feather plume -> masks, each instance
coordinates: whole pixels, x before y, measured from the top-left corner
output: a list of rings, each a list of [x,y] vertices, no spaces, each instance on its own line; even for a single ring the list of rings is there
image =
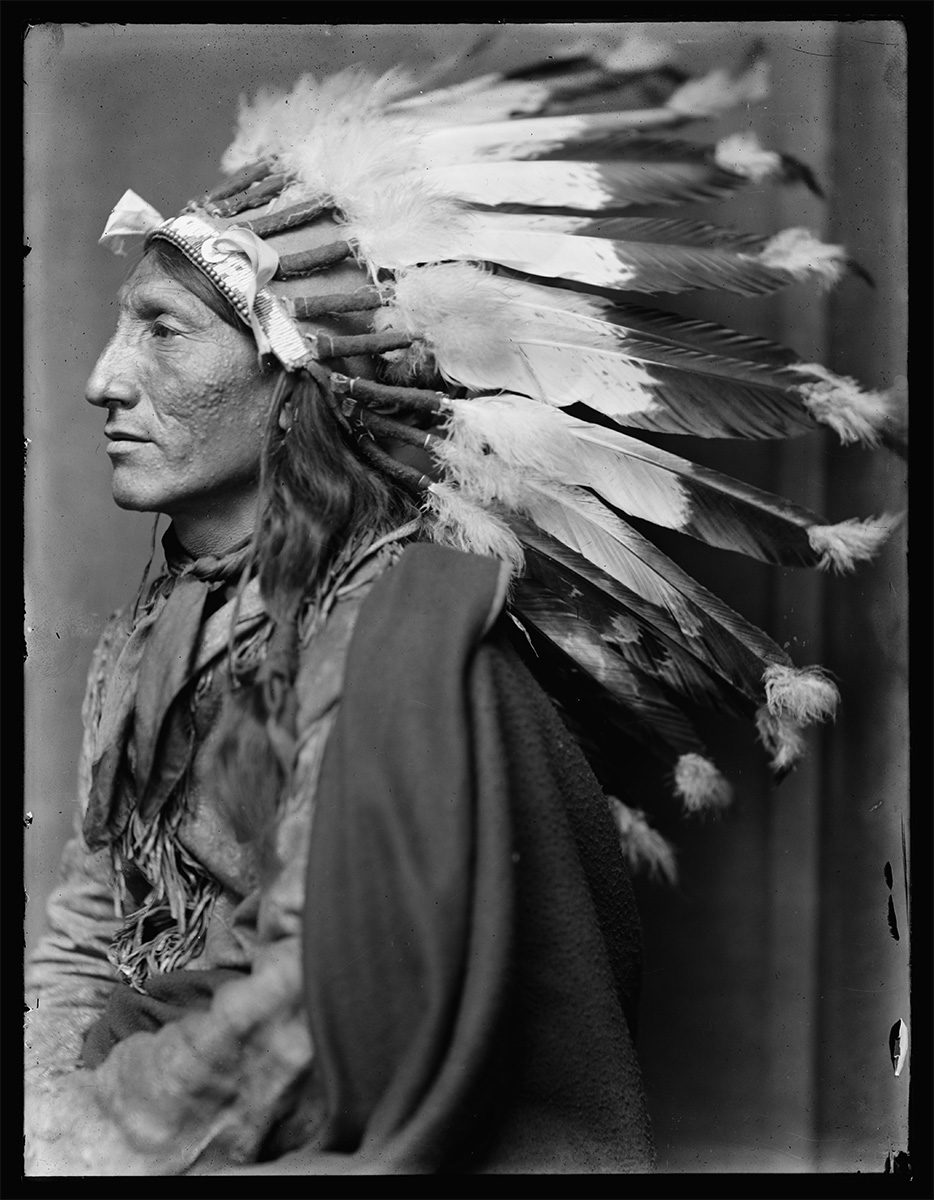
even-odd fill
[[[575,610],[637,669],[657,680],[674,693],[685,696],[693,702],[751,717],[762,696],[761,689],[746,697],[722,673],[701,639],[687,637],[665,609],[653,604],[526,519],[513,512],[508,521],[524,546],[527,574],[547,586],[554,593],[572,596]]]
[[[763,295],[813,276],[823,287],[835,281],[846,265],[846,258],[833,267],[839,247],[826,246],[812,238],[805,248],[794,229],[800,253],[786,253],[765,238],[695,221],[635,218],[593,219],[543,214],[527,219],[519,214],[485,213],[462,218],[447,236],[422,247],[413,243],[404,262],[397,258],[394,267],[442,259],[492,262],[528,274],[583,283],[610,290],[629,289],[645,292],[676,293],[699,288],[716,288],[744,295]]]
[[[714,158],[717,164],[725,170],[757,182],[779,173],[782,168],[781,156],[775,152],[762,148],[755,133],[747,132],[729,136],[716,143]]]
[[[724,198],[732,194],[747,181],[704,162],[612,161],[585,162],[541,161],[513,162],[484,162],[429,168],[424,172],[426,182],[440,191],[471,203],[490,206],[518,204],[534,207],[557,207],[588,212],[611,211],[634,205],[675,204]]]
[[[839,699],[838,688],[821,668],[796,668],[776,663],[769,666],[762,676],[767,702],[757,711],[756,722],[759,739],[769,754],[772,769],[781,778],[806,752],[806,743],[802,730],[805,725],[834,719]]]
[[[782,231],[769,240],[758,257],[762,265],[787,272],[795,280],[814,280],[826,289],[836,284],[844,274],[848,261],[844,247],[822,243],[809,230],[801,228],[791,228]]]
[[[479,391],[508,390],[561,406],[582,402],[623,426],[712,437],[788,437],[812,429],[816,423],[795,388],[768,367],[631,336],[625,328],[594,321],[581,313],[574,320],[537,306],[537,301],[522,305],[523,292],[469,267],[449,265],[404,272],[397,281],[393,303],[376,316],[379,328],[397,328],[427,342],[445,379]]]
[[[806,750],[803,726],[832,718],[838,698],[837,688],[819,668],[794,668],[776,645],[769,656],[768,645],[754,668],[731,673],[723,668],[726,643],[718,644],[709,627],[687,631],[672,620],[669,611],[646,601],[531,524],[513,519],[512,523],[525,545],[529,570],[547,580],[554,574],[558,585],[574,597],[574,604],[590,626],[598,630],[606,641],[615,638],[620,653],[632,655],[640,670],[697,702],[727,708],[741,715],[753,715],[752,710],[730,702],[730,692],[738,684],[737,698],[742,694],[753,707],[759,736],[770,757],[772,769],[780,776],[792,768]],[[710,687],[711,674],[719,676],[720,682]]]
[[[836,375],[818,363],[795,363],[790,369],[810,379],[800,385],[800,393],[806,406],[817,420],[833,429],[843,443],[860,442],[868,446],[876,446],[890,426],[899,424],[905,403],[905,397],[892,392],[862,390],[853,378]]]
[[[459,84],[396,100],[388,106],[391,113],[418,114],[419,118],[439,126],[478,124],[550,112],[565,102],[612,88],[636,74],[654,71],[665,64],[660,46],[629,38],[614,49],[587,47],[587,56],[570,63],[552,62],[547,70],[533,68],[508,75],[491,73]],[[738,72],[714,71],[701,78],[689,80],[673,91],[666,102],[655,107],[630,109],[628,114],[634,129],[670,128],[691,120],[718,117],[733,108],[759,101],[768,94],[768,65],[759,50]]]
[[[753,696],[762,696],[762,672],[770,663],[790,664],[787,655],[768,637],[691,578],[659,550],[590,495],[576,488],[561,488],[523,478],[522,509],[543,530],[667,614],[689,644],[703,643],[705,657],[735,686]]]
[[[637,24],[620,39],[616,33],[610,33],[599,39],[590,34],[567,47],[567,54],[585,54],[596,61],[608,72],[614,75],[628,75],[655,70],[671,63],[675,57],[671,43],[653,36],[650,27]]]
[[[341,197],[346,220],[344,235],[355,244],[375,279],[380,268],[398,271],[417,263],[434,262],[449,257],[449,247],[466,233],[468,217],[461,205],[454,199],[437,195],[421,186],[416,176],[397,175],[382,178],[374,191],[363,185],[355,198]]]
[[[592,686],[604,690],[623,711],[622,726],[628,734],[645,745],[665,763],[670,764],[676,755],[672,752],[697,753],[703,748],[688,718],[665,694],[659,685],[628,662],[585,621],[566,600],[527,576],[516,585],[514,603],[523,621],[541,633],[583,672]]]
[[[437,124],[464,125],[496,121],[547,111],[568,101],[616,87],[620,82],[664,68],[671,60],[672,51],[668,44],[645,36],[643,31],[636,29],[622,39],[611,37],[597,41],[589,38],[550,56],[547,61],[506,73],[489,73],[464,82],[400,98],[389,105],[389,111],[416,114],[422,119]],[[662,110],[664,123],[674,119]]]
[[[711,322],[685,318],[677,314],[624,303],[602,302],[601,317],[615,322],[638,334],[647,335],[646,341],[663,342],[683,349],[699,351],[778,369],[794,365],[799,359],[793,350],[765,338],[750,336]],[[821,415],[805,400],[807,406],[817,420],[821,420]]]
[[[674,850],[668,841],[656,830],[650,827],[643,811],[629,807],[612,795],[608,799],[619,835],[621,850],[631,870],[637,873],[645,872],[652,880],[663,880],[672,885],[677,882],[677,867]]]
[[[433,519],[429,524],[430,535],[434,541],[476,554],[500,558],[509,565],[515,575],[520,575],[523,567],[522,547],[507,525],[491,513],[458,493],[453,487],[443,483],[433,483],[428,490],[425,501]]]
[[[643,243],[669,246],[726,249],[756,254],[767,244],[768,239],[758,234],[741,233],[728,227],[683,218],[609,217],[522,213],[483,212],[475,214],[472,225],[500,232],[505,228],[517,233],[526,229],[530,232],[572,234],[579,237],[608,239],[625,243]]]
[[[738,134],[711,145],[649,135],[633,130],[630,112],[613,111],[537,118],[431,130],[420,137],[418,150],[426,166],[447,167],[483,162],[566,161],[627,161],[635,163],[683,163],[706,167],[711,180],[718,180],[726,188],[739,188],[746,182],[760,183],[770,178],[782,181],[800,179],[814,187],[812,174],[790,157],[762,148],[753,134]]]
[[[732,789],[715,765],[708,759],[696,753],[690,752],[679,757],[675,770],[675,793],[681,799],[686,811],[691,813],[716,812],[728,807],[732,799]]]
[[[832,719],[840,697],[836,686],[826,673],[819,668],[795,668],[773,663],[766,670],[763,678],[768,710],[774,716],[792,721],[800,725]]]
[[[769,755],[771,768],[779,778],[785,775],[806,753],[806,742],[800,724],[788,718],[776,716],[764,705],[756,714],[756,725],[760,742]]]
[[[857,562],[864,561],[872,558],[902,519],[901,514],[886,514],[879,517],[864,520],[850,519],[834,525],[814,526],[808,532],[808,538],[812,548],[819,557],[817,565],[823,569],[833,569],[841,573],[854,569]]]
[[[817,566],[832,545],[853,546],[849,526],[825,526],[818,516],[779,498],[623,434],[585,422],[521,396],[503,395],[453,402],[447,422],[448,440],[440,444],[437,452],[461,481],[485,469],[488,449],[514,469],[526,470],[562,484],[586,486],[626,513],[724,548],[776,563]],[[868,553],[871,536],[859,526]]]
[[[565,156],[571,147],[578,147],[583,152],[612,135],[620,139],[620,150],[634,148],[636,144],[632,124],[632,112],[620,111],[532,118],[524,120],[494,122],[478,125],[434,129],[422,135],[419,145],[424,161],[438,167],[486,161],[520,161]]]
[[[574,281],[610,290],[630,289],[648,293],[675,293],[704,288],[716,288],[742,295],[764,295],[786,286],[792,281],[789,273],[764,265],[760,257],[730,243],[730,234],[720,230],[719,244],[700,245],[679,236],[685,228],[700,227],[686,222],[629,222],[642,229],[620,229],[621,237],[552,232],[542,227],[534,229],[498,229],[492,220],[475,220],[459,235],[453,230],[445,242],[439,242],[437,258],[491,262],[528,274],[552,279]],[[650,241],[638,236],[651,223],[658,240]]]
[[[767,60],[760,54],[756,54],[742,72],[733,75],[722,69],[714,70],[701,78],[689,80],[668,99],[667,109],[688,119],[713,118],[720,116],[732,108],[756,103],[769,96],[770,72]]]
[[[378,77],[355,68],[342,71],[320,81],[310,74],[302,74],[290,91],[262,87],[251,102],[241,95],[235,138],[223,155],[220,168],[226,173],[231,173],[263,158],[276,157],[304,145],[309,146],[342,126],[358,125],[363,117],[378,114],[391,98],[413,86],[411,79],[402,68],[395,67]]]

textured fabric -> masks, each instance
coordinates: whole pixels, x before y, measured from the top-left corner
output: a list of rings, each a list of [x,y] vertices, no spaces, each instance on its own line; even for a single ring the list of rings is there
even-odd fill
[[[341,692],[345,651],[359,607],[373,581],[398,552],[388,544],[345,575],[324,620],[310,629],[298,652],[296,759],[291,790],[283,797],[275,844],[280,867],[271,877],[260,880],[251,846],[240,844],[214,788],[218,706],[212,704],[229,641],[232,606],[224,605],[204,621],[193,663],[196,743],[186,786],[186,811],[177,831],[182,844],[220,888],[200,954],[189,965],[202,998],[192,1005],[147,1006],[148,1028],[132,1026],[139,1014],[106,957],[119,925],[107,850],[91,851],[80,829],[66,851],[64,876],[50,903],[50,927],[29,964],[27,977],[26,1086],[27,1172],[31,1175],[176,1175],[253,1161],[303,1143],[318,1117],[308,1100],[313,1049],[304,1012],[299,938],[307,852],[320,761]],[[90,765],[100,744],[100,718],[116,663],[131,631],[130,622],[118,618],[106,631],[92,666],[85,709],[85,741],[80,770],[82,811],[89,805]],[[261,632],[265,614],[244,595],[234,651]],[[106,1057],[95,1068],[79,1068],[83,1041],[96,1021]],[[135,795],[130,785],[116,800],[119,812]],[[203,988],[212,975],[217,985],[206,1008]]]
[[[152,977],[148,982],[146,993],[142,994],[124,986],[113,988],[105,1014],[89,1028],[83,1047],[80,1066],[93,1069],[103,1063],[116,1044],[138,1032],[153,1033],[169,1022],[178,1019],[188,1011],[208,1009],[218,986],[238,977],[238,973],[228,970],[178,971]]]
[[[308,1009],[329,1118],[312,1147],[252,1173],[620,1172],[650,1170],[655,1159],[630,1027],[637,1001],[640,944],[636,911],[605,800],[569,733],[501,636],[479,645],[497,592],[496,564],[438,548],[412,547],[364,604],[349,653],[344,699],[324,757],[310,858],[304,933]]]
[[[98,719],[98,734],[92,756],[89,795],[84,821],[84,836],[92,850],[109,843],[122,832],[132,806],[126,799],[128,776],[133,775],[134,804],[139,802],[149,817],[166,802],[190,763],[193,746],[192,730],[175,700],[205,662],[195,662],[200,650],[202,660],[206,632],[203,620],[210,592],[217,592],[240,574],[249,554],[249,544],[244,542],[222,557],[208,555],[195,560],[184,552],[171,525],[162,538],[166,570],[151,584],[147,601],[138,616],[121,615],[120,622],[128,627],[124,643],[110,669]],[[239,625],[257,613],[241,611]]]

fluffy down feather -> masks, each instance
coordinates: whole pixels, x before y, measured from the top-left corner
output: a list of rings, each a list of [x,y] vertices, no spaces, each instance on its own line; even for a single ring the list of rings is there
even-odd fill
[[[412,79],[402,68],[395,67],[378,77],[355,68],[345,70],[319,81],[310,73],[302,75],[290,90],[261,88],[251,102],[241,95],[238,119],[234,139],[223,155],[220,168],[226,173],[231,173],[263,158],[290,154],[302,147],[311,147],[317,140],[332,141],[340,129],[358,126],[363,118],[380,112],[391,99],[412,87]]]
[[[514,575],[522,574],[523,560],[521,545],[506,524],[480,506],[458,493],[456,489],[444,483],[434,483],[429,487],[426,499],[433,520],[428,527],[433,540],[467,552],[499,558],[510,566]]]
[[[680,756],[675,769],[675,793],[682,800],[685,810],[691,813],[707,813],[720,811],[730,805],[732,798],[732,789],[715,765],[704,757],[695,753],[690,753]]]
[[[647,874],[649,878],[673,884],[677,883],[677,866],[673,847],[659,832],[651,827],[642,811],[626,805],[611,795],[608,799],[619,834],[621,849],[628,864],[634,872]]]

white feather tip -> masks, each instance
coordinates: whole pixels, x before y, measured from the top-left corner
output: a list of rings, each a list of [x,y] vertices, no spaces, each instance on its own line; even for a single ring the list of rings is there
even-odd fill
[[[756,725],[760,741],[770,756],[770,767],[776,774],[783,775],[796,765],[806,752],[806,742],[800,726],[797,722],[786,717],[778,716],[768,710],[767,705],[763,705],[756,713]]]
[[[878,517],[863,520],[854,518],[833,525],[813,526],[808,530],[808,540],[813,550],[821,556],[818,566],[822,569],[832,569],[840,573],[853,570],[858,562],[872,558],[902,519],[902,514],[884,514]]]
[[[681,800],[686,811],[691,813],[720,811],[730,805],[732,794],[730,786],[713,763],[698,753],[685,753],[678,758],[674,774],[674,792]]]
[[[619,835],[620,845],[624,857],[634,874],[644,872],[653,880],[663,880],[672,885],[677,882],[677,868],[674,849],[660,833],[649,825],[642,811],[630,808],[611,795],[608,799]]]
[[[907,388],[894,388],[889,391],[864,391],[852,378],[837,375],[818,363],[792,364],[788,369],[809,378],[799,386],[798,391],[815,420],[832,428],[843,443],[858,442],[868,446],[876,446],[884,432],[897,434],[907,426]]]
[[[722,168],[757,183],[778,173],[783,165],[779,154],[765,149],[760,145],[755,134],[748,132],[732,135],[720,140],[715,146],[715,162]]]
[[[758,262],[769,268],[785,271],[797,281],[814,280],[824,288],[830,288],[838,282],[846,269],[847,261],[845,250],[842,246],[823,243],[807,229],[795,227],[783,230],[769,240],[758,255]]]
[[[764,673],[763,678],[767,709],[772,716],[799,726],[834,718],[839,698],[838,688],[823,670],[817,667],[797,668],[780,664],[771,664]]]
[[[769,95],[769,67],[766,59],[758,58],[745,70],[738,75],[732,75],[720,68],[698,79],[689,80],[670,97],[667,103],[668,108],[687,118],[713,118],[739,105],[756,103]]]

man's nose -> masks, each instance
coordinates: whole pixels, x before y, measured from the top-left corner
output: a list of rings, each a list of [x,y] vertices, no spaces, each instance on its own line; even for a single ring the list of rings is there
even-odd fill
[[[139,400],[139,392],[131,357],[122,337],[117,333],[102,352],[88,380],[85,391],[87,401],[93,405],[103,407],[110,405],[130,407]]]

